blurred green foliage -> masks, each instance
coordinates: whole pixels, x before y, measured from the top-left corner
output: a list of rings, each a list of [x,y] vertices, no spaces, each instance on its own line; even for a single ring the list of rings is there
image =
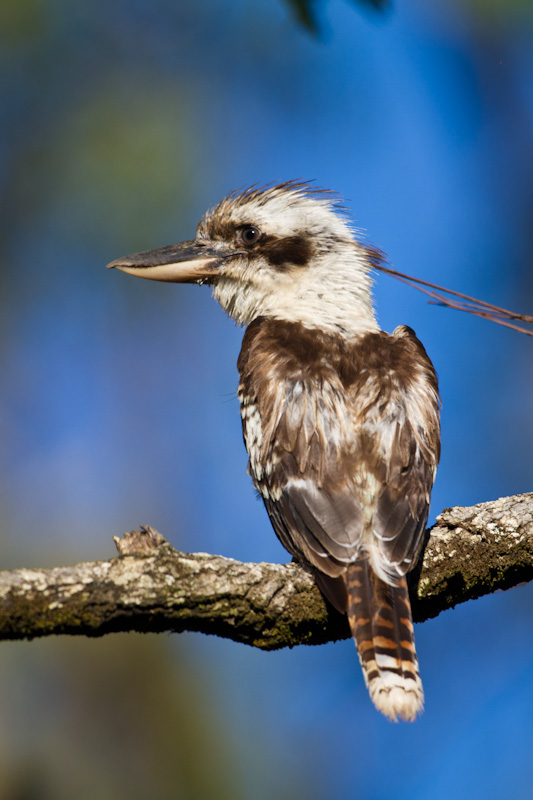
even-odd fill
[[[530,16],[533,12],[533,0],[465,0],[465,7],[469,6],[479,19],[483,21],[491,21],[495,23],[502,22],[526,15]]]
[[[0,36],[3,46],[11,45],[13,47],[17,47],[42,35],[49,18],[44,5],[40,0],[4,0],[0,5]]]
[[[0,797],[4,800],[112,800],[123,798],[130,800],[166,800],[183,798],[187,800],[245,800],[249,795],[235,766],[245,750],[251,772],[264,770],[260,729],[254,743],[241,744],[232,732],[233,720],[224,718],[207,688],[206,676],[189,662],[176,641],[153,635],[119,635],[96,640],[68,639],[27,643],[4,643],[0,675]],[[295,800],[306,795],[289,783],[279,800]]]

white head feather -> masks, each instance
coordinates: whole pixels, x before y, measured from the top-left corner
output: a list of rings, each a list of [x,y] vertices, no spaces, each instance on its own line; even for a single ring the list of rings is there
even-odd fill
[[[308,184],[289,183],[263,189],[251,189],[231,195],[205,214],[198,227],[197,241],[223,248],[231,234],[245,226],[255,226],[266,239],[282,245],[281,241],[300,237],[309,245],[309,257],[304,264],[278,263],[274,265],[269,261],[267,246],[245,250],[241,247],[239,253],[226,261],[220,275],[213,283],[213,296],[239,324],[246,325],[260,315],[350,335],[379,330],[373,311],[371,292],[372,286],[371,271],[375,255],[355,241],[354,230],[342,213],[334,193],[312,189]]]

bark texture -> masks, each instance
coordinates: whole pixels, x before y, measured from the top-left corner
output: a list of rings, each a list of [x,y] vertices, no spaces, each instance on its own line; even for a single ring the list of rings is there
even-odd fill
[[[346,619],[325,603],[309,574],[297,564],[243,563],[216,555],[179,553],[157,532],[147,527],[115,540],[120,555],[112,559],[49,569],[20,569],[0,572],[0,639],[20,639],[59,634],[98,636],[115,631],[204,631],[268,650],[301,644],[318,644],[350,636]],[[426,549],[412,577],[410,590],[414,620],[423,621],[459,603],[533,579],[533,493],[500,499],[466,508],[458,507],[442,511],[433,527],[427,531]]]

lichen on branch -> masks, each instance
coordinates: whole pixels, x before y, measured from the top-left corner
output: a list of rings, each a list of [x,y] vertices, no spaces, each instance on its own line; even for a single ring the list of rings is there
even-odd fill
[[[47,569],[20,569],[0,572],[0,639],[23,639],[58,634],[96,636],[119,631],[201,631],[266,649],[332,641],[350,636],[345,618],[325,603],[310,574],[297,564],[246,563],[205,553],[187,554],[176,551],[158,532],[147,526],[115,540],[120,555],[108,560]],[[533,579],[533,493],[500,499],[466,508],[458,507],[444,510],[428,533],[425,550],[411,581],[412,610],[415,621],[423,621],[459,603]]]

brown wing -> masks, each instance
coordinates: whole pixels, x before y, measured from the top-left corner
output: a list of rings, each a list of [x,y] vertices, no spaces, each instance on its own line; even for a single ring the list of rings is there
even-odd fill
[[[340,337],[327,336],[296,325],[265,320],[252,324],[246,333],[239,363],[244,436],[250,456],[250,470],[256,487],[262,496],[278,537],[289,552],[318,571],[319,585],[336,606],[345,606],[337,579],[364,548],[376,573],[390,582],[405,572],[416,558],[421,545],[436,462],[434,438],[435,424],[438,433],[438,401],[436,397],[436,380],[429,360],[413,333],[403,328],[390,337],[385,334],[369,334],[348,347]]]
[[[364,461],[379,485],[372,520],[373,544],[370,554],[373,567],[382,578],[393,579],[403,575],[415,565],[423,542],[430,501],[430,497],[440,453],[439,397],[437,379],[432,365],[423,347],[411,329],[401,325],[389,339],[392,350],[392,357],[388,364],[388,370],[377,370],[377,381],[380,385],[379,400],[372,409],[367,409],[363,425],[365,430]]]

